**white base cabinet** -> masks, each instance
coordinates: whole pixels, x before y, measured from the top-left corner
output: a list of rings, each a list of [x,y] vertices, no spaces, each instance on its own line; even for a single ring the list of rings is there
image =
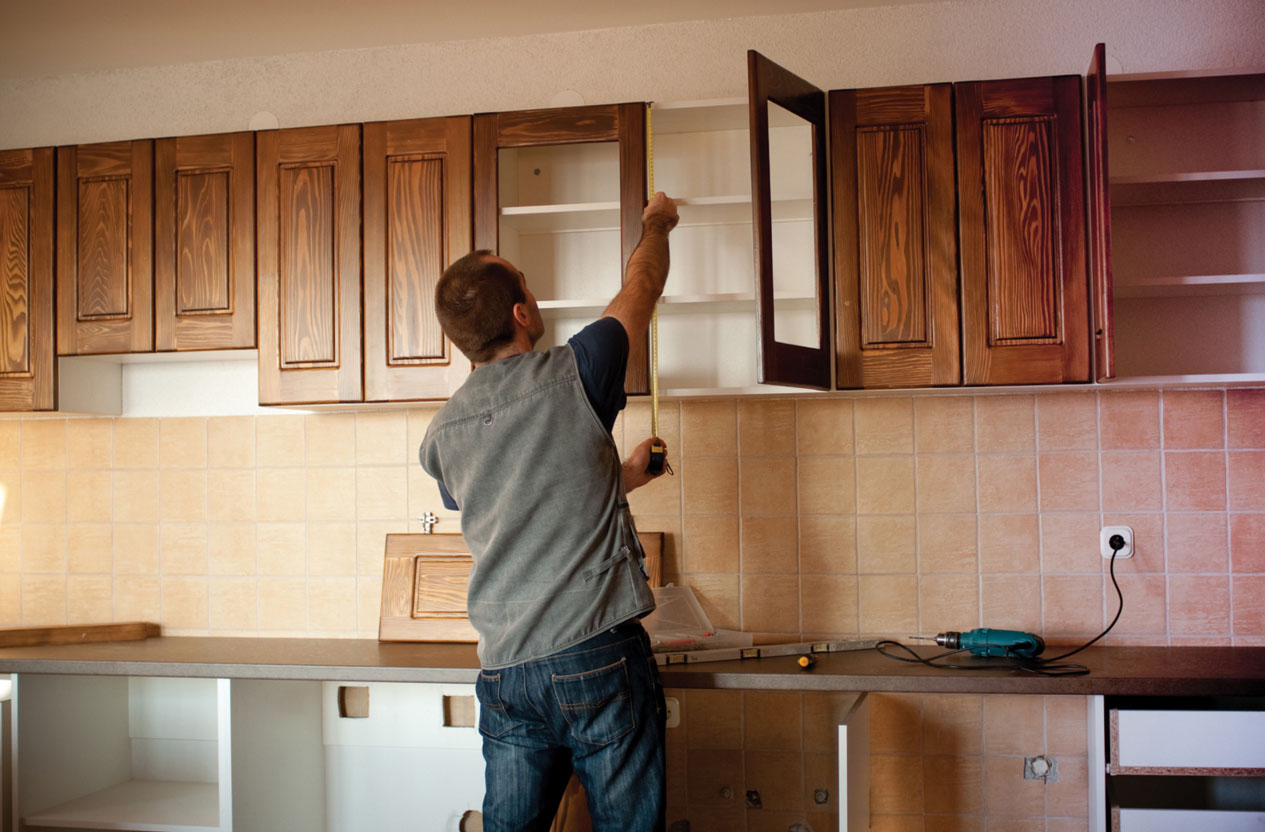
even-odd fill
[[[482,807],[483,765],[471,685],[364,683],[23,674],[15,676],[13,754],[16,787],[10,822],[17,831],[76,829],[129,830],[133,832],[285,832],[356,832],[367,829],[457,830],[464,812]],[[368,699],[367,717],[342,716],[340,688],[353,688]]]
[[[1265,827],[1265,700],[1252,697],[1178,700],[1125,698],[1096,696],[1089,699],[1091,781],[1090,817],[1092,830],[1099,832],[1163,832],[1260,830]]]

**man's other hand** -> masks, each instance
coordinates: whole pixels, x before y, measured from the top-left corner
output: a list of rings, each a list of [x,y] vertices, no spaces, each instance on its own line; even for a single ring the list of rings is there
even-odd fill
[[[622,467],[622,476],[625,493],[630,492],[639,487],[662,475],[663,471],[656,475],[652,475],[647,471],[650,461],[650,447],[653,442],[658,441],[663,444],[657,437],[650,437],[637,445],[623,462]],[[665,457],[667,448],[664,443]]]

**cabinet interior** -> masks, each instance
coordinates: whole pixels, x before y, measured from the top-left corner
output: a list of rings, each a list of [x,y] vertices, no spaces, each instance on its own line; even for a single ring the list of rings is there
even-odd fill
[[[1112,212],[1112,256],[1116,326],[1117,374],[1121,380],[1149,377],[1234,383],[1265,380],[1265,145],[1260,140],[1260,125],[1265,122],[1265,74],[1109,78],[1107,102]]]

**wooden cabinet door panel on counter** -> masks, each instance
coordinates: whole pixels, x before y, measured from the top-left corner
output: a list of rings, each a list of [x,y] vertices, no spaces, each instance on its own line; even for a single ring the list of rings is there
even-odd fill
[[[1080,77],[1057,77],[956,84],[958,179],[961,262],[964,382],[969,385],[1081,382],[1090,381],[1089,322],[1086,269],[1084,187],[1082,176]]]
[[[445,399],[457,389],[470,372],[470,363],[442,332],[434,310],[434,294],[439,277],[450,262],[471,250],[471,117],[453,117],[365,124],[364,134],[364,360],[366,401]]]
[[[54,154],[52,147],[29,150],[0,150],[0,337],[0,411],[51,411],[57,408],[53,310]]]
[[[831,91],[830,102],[834,221],[837,337],[836,383],[840,389],[960,385],[959,321],[952,84],[937,85]]]
[[[475,248],[504,254],[501,236],[504,203],[501,188],[500,151],[531,148],[617,143],[617,172],[610,179],[618,191],[619,276],[620,280],[641,235],[641,215],[647,199],[647,166],[644,103],[628,103],[475,115],[473,123]],[[649,393],[648,338],[630,345],[625,385],[628,393]],[[555,229],[563,233],[590,227],[591,218],[600,215],[608,206],[590,201],[585,204],[532,205],[543,216],[568,214],[580,218],[575,226]],[[606,181],[605,170],[583,168],[588,158],[569,171],[565,160],[559,160],[558,177],[572,184],[579,180]],[[538,285],[533,291],[546,309],[551,301],[567,302],[570,298],[555,298],[542,294]],[[515,262],[529,276],[537,274],[535,262]],[[613,271],[615,263],[601,263],[602,267]],[[541,269],[551,269],[553,263],[539,263]],[[614,291],[599,300],[610,301]],[[555,195],[567,189],[560,186]]]
[[[76,355],[147,352],[153,349],[152,259],[153,237],[153,140],[138,140],[58,148],[57,271],[57,354]]]
[[[252,132],[160,139],[155,143],[155,288],[155,349],[159,351],[251,348],[255,346],[254,218],[255,150]]]
[[[360,125],[338,125],[259,132],[257,138],[257,261],[259,332],[259,398],[261,404],[286,404],[356,402],[362,399],[361,358],[361,248]]]

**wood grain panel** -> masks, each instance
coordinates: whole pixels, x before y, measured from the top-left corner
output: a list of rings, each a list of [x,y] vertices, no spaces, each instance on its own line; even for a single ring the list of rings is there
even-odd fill
[[[360,127],[356,124],[260,132],[257,136],[257,187],[259,354],[260,400],[264,405],[362,401],[361,334],[361,248]]]
[[[0,151],[0,411],[44,411],[57,409],[56,362],[54,355],[53,250],[54,218],[54,153],[51,148]]]
[[[824,92],[754,51],[748,50],[748,100],[749,108],[753,223],[757,285],[756,304],[760,341],[757,359],[757,382],[825,389],[831,388],[829,340],[829,243],[827,235],[826,136],[826,101]],[[814,206],[814,249],[811,260],[816,272],[819,344],[815,348],[776,341],[775,333],[774,277],[769,119],[768,113],[770,102],[779,105],[812,125],[813,202]]]
[[[944,84],[830,92],[836,291],[836,382],[840,388],[879,388],[960,384],[956,225],[951,85]]]
[[[57,268],[58,354],[89,354],[147,352],[153,349],[153,141],[147,140],[58,148]]]
[[[240,133],[158,139],[155,148],[155,335],[157,350],[195,350],[249,348],[255,345],[254,134]]]
[[[1096,378],[1102,382],[1115,377],[1114,295],[1111,259],[1111,205],[1109,184],[1106,63],[1105,44],[1099,43],[1095,47],[1086,77],[1088,219],[1090,243],[1090,264],[1093,304]]]
[[[98,179],[80,179],[78,192],[78,271],[76,317],[78,321],[128,317],[130,310],[131,281],[128,268],[130,193],[128,178],[113,177]]]
[[[176,204],[178,217],[176,271],[176,315],[217,313],[231,310],[228,260],[229,246],[228,222],[229,172],[225,170],[216,171],[178,171]]]
[[[857,131],[857,164],[859,184],[861,274],[868,276],[860,298],[864,346],[926,345],[930,339],[925,249],[925,130],[920,126],[865,128]]]
[[[32,287],[30,238],[31,224],[31,186],[27,184],[14,185],[0,185],[0,378],[27,377],[31,370],[31,334],[30,320]]]
[[[1091,378],[1081,121],[1080,77],[1064,76],[963,84],[956,87],[964,379],[967,384],[1011,384],[1083,382]]]
[[[389,284],[387,317],[390,347],[387,358],[388,365],[446,363],[451,359],[447,340],[433,314],[417,314],[434,304],[435,288],[444,268],[444,229],[446,225],[443,202],[445,158],[433,155],[420,157],[394,157],[388,163],[387,185],[389,210],[387,227],[388,245],[388,280]]]
[[[471,118],[457,117],[366,124],[364,129],[365,363],[365,398],[370,401],[434,400],[447,398],[469,374],[470,364],[443,334],[434,311],[434,290],[447,264],[471,250]]]
[[[499,151],[504,148],[618,141],[620,148],[620,174],[621,274],[625,274],[627,264],[641,236],[641,213],[648,197],[646,180],[645,105],[640,103],[620,104],[483,114],[473,118],[474,248],[499,252],[499,194],[498,177]],[[625,391],[631,394],[649,393],[648,337],[631,346],[625,379]]]
[[[1049,117],[985,120],[982,125],[986,219],[989,237],[988,264],[989,344],[1057,343],[1060,331],[1055,243],[1058,219],[1055,161],[1052,157],[1053,119]]]
[[[284,165],[279,172],[280,239],[279,268],[281,311],[281,365],[283,369],[337,365],[338,358],[338,339],[336,313],[338,290],[334,246],[334,168],[332,164]]]

